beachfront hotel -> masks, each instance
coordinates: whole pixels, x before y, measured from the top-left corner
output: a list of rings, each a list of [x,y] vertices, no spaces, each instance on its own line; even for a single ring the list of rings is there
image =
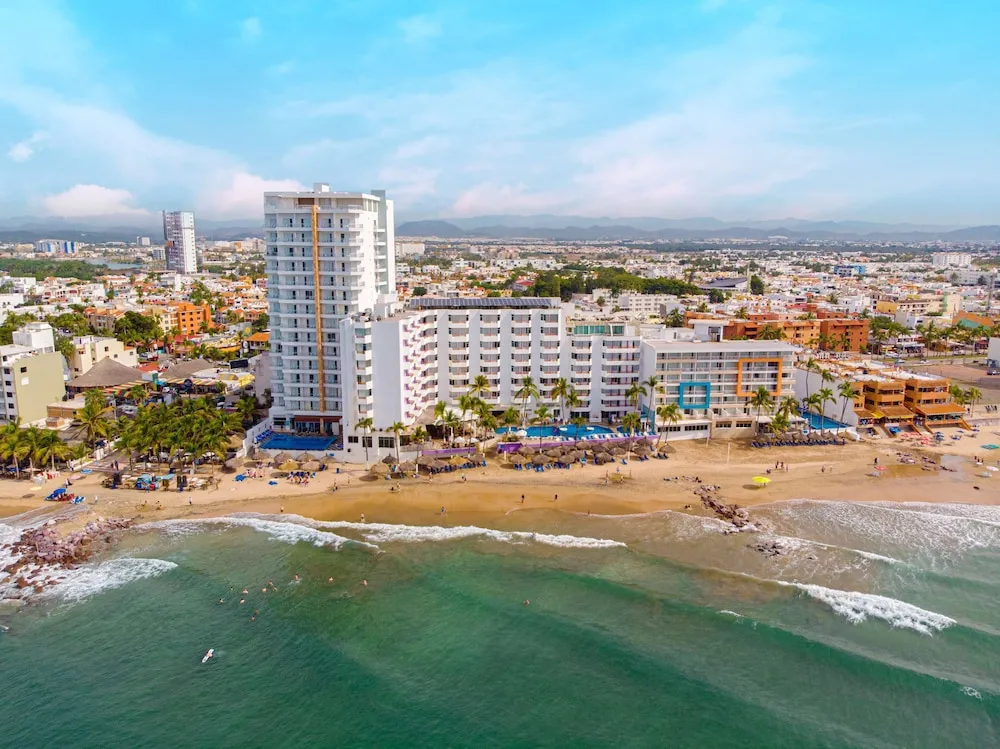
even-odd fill
[[[354,329],[345,341],[342,322],[362,312],[376,314],[395,299],[394,228],[392,203],[380,189],[365,193],[332,192],[327,184],[317,183],[311,192],[265,192],[265,246],[271,339],[273,405],[270,415],[276,429],[339,436],[346,401],[364,397],[364,384],[345,376],[345,362],[364,357],[367,351],[355,351]]]
[[[509,406],[526,407],[529,415],[543,402],[558,422],[580,417],[592,423],[615,424],[637,406],[626,394],[634,384],[655,375],[663,384],[652,405],[680,404],[683,421],[659,427],[668,439],[745,436],[755,429],[755,416],[747,401],[762,386],[777,400],[793,393],[795,347],[777,341],[718,341],[718,329],[671,328],[578,317],[574,306],[554,298],[417,298],[410,306],[383,317],[364,312],[341,322],[341,341],[355,340],[341,360],[345,379],[358,385],[346,390],[343,427],[348,451],[367,437],[357,431],[358,421],[371,417],[381,448],[394,447],[394,437],[385,431],[397,421],[409,426],[434,422],[433,406],[441,400],[458,412],[458,402],[481,374],[489,386],[480,396],[497,414]],[[580,403],[569,409],[553,392],[553,386],[563,377],[572,384]],[[540,397],[525,404],[517,394],[527,376],[537,384]],[[648,398],[639,406],[644,418],[653,419]]]

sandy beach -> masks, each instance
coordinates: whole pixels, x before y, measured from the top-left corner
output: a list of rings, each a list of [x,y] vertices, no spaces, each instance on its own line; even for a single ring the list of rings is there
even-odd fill
[[[388,481],[370,476],[363,465],[340,465],[340,471],[322,471],[306,487],[279,479],[279,485],[269,487],[267,477],[236,482],[233,474],[219,473],[220,487],[194,492],[111,490],[100,487],[101,476],[91,475],[73,483],[72,491],[87,497],[74,524],[98,517],[132,517],[140,521],[176,517],[211,516],[236,512],[291,513],[321,520],[359,520],[420,524],[481,524],[504,514],[542,508],[603,515],[643,513],[666,509],[704,513],[694,491],[701,483],[718,485],[721,500],[746,506],[800,498],[864,501],[919,501],[1000,504],[1000,481],[974,462],[975,456],[996,467],[1000,454],[980,448],[988,437],[967,437],[924,448],[898,440],[830,446],[753,449],[743,442],[673,442],[669,460],[629,461],[628,465],[582,466],[540,473],[514,470],[501,459],[490,458],[488,468]],[[43,498],[61,483],[59,478],[40,485],[24,481],[0,481],[0,518],[42,506],[60,506]],[[764,488],[753,484],[752,477],[767,474],[772,482]],[[900,452],[913,456],[916,465],[900,461]],[[776,463],[787,464],[788,470],[775,470]]]

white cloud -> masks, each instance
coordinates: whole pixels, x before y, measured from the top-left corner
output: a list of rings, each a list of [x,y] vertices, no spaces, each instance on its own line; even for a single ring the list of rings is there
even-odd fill
[[[227,181],[205,191],[198,199],[198,205],[200,210],[211,216],[221,218],[249,218],[263,216],[263,193],[267,191],[288,191],[303,190],[307,188],[297,181],[289,179],[266,179],[260,176],[243,171],[238,171],[230,176]]]
[[[442,27],[440,22],[425,15],[418,15],[398,20],[397,26],[402,35],[403,42],[414,45],[423,43],[439,36],[442,32]]]
[[[289,74],[295,70],[296,64],[294,60],[288,60],[268,66],[264,71],[266,76],[270,78],[280,78]]]
[[[13,145],[9,150],[7,155],[12,160],[16,162],[23,162],[29,160],[36,150],[36,146],[46,140],[47,134],[42,131],[37,131],[28,138]]]
[[[46,212],[50,215],[69,218],[104,216],[150,216],[150,211],[130,205],[134,197],[128,190],[111,188],[92,184],[78,184],[61,193],[46,196],[43,201]]]
[[[262,35],[262,25],[260,19],[256,17],[249,17],[242,21],[240,25],[240,34],[241,38],[244,42],[251,43],[257,40]]]
[[[461,193],[452,206],[448,215],[459,217],[468,217],[486,214],[509,213],[518,213],[533,214],[543,212],[559,212],[566,208],[565,196],[561,197],[551,194],[530,191],[526,184],[508,185],[498,185],[490,183],[481,183]]]

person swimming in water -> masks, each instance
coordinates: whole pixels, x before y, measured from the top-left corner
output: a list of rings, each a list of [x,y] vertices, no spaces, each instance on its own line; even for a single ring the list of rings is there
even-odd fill
[[[362,580],[362,585],[366,587],[368,586],[367,580],[365,579]]]

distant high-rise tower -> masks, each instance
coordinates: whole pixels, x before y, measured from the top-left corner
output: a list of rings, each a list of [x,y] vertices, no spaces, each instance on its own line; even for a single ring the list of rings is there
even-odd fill
[[[197,272],[194,213],[190,211],[181,211],[169,212],[163,211],[163,224],[166,258],[166,269],[185,274],[191,274]]]

